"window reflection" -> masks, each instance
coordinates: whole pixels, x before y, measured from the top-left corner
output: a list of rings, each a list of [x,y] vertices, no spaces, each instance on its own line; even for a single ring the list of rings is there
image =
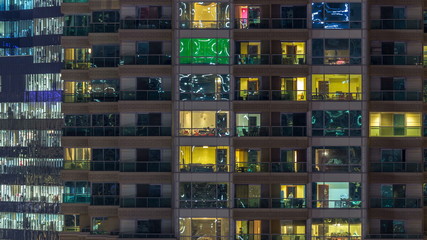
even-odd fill
[[[312,20],[313,28],[336,29],[361,29],[361,3],[329,3],[321,2],[319,3],[312,3]]]
[[[204,101],[217,100],[229,100],[230,80],[230,75],[208,74],[180,74],[180,99],[183,100]]]
[[[181,38],[180,41],[180,64],[208,64],[212,65],[219,64],[229,64],[230,62],[229,55],[230,57],[230,40],[221,38],[213,38],[209,39],[205,38],[196,38],[192,39],[188,38]]]

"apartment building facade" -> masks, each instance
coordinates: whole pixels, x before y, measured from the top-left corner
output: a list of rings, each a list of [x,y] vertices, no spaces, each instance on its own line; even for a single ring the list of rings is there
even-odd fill
[[[161,238],[191,240],[235,239],[240,240],[339,240],[424,238],[424,163],[426,156],[424,140],[424,74],[423,61],[425,0],[373,0],[219,0],[215,1],[159,0],[65,0],[61,7],[65,22],[61,42],[64,51],[64,68],[61,72],[64,85],[62,112],[65,120],[62,141],[64,153],[62,212],[65,224],[59,238],[68,240],[130,238],[134,239]]]

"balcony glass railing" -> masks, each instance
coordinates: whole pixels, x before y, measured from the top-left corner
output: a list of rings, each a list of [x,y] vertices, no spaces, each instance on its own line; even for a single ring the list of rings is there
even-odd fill
[[[384,56],[371,56],[371,64],[374,65],[422,65],[422,57],[420,56],[409,56],[403,55],[399,56],[393,55],[386,55]]]
[[[208,137],[221,136],[229,136],[230,134],[229,129],[227,128],[211,128],[213,129],[207,128],[180,128],[179,131],[179,135],[182,136],[190,136],[205,137],[210,136]]]
[[[361,172],[361,164],[316,164],[318,165],[313,165],[313,172],[334,172],[339,173],[337,172],[344,173],[352,173]]]
[[[313,209],[314,208],[361,208],[362,204],[363,203],[359,200],[343,199],[339,199],[341,200],[316,200],[312,202]]]
[[[396,19],[382,19],[378,20],[371,20],[371,29],[421,29],[422,25],[420,20],[416,20]]]
[[[122,197],[120,200],[120,207],[123,208],[170,208],[171,206],[171,198],[169,197]]]
[[[63,36],[87,36],[89,32],[89,26],[64,26],[63,31]]]
[[[235,235],[235,240],[305,240],[306,238],[304,234],[238,234],[240,235]]]
[[[157,162],[145,161],[142,161],[138,162],[121,162],[120,165],[120,171],[123,172],[171,172],[171,163],[169,162]]]
[[[200,200],[180,200],[180,208],[185,208],[183,209],[192,208],[228,208],[228,200],[213,199],[206,200],[208,199],[202,199]]]
[[[235,201],[235,208],[306,208],[306,202],[305,198],[237,198],[236,196]]]
[[[199,20],[195,21],[189,20],[185,21],[180,19],[179,24],[179,28],[182,29],[227,29],[231,27],[231,25],[230,20],[219,20],[215,21],[211,20]]]
[[[126,19],[120,21],[121,29],[171,29],[171,22],[173,22],[169,19]]]
[[[235,171],[235,172],[246,173],[269,172],[305,172],[307,171],[306,166],[306,162],[257,162],[236,162]]]
[[[422,239],[424,238],[423,234],[414,234],[400,233],[402,234],[396,233],[385,234],[387,233],[383,234],[370,234],[366,235],[365,239]]]
[[[422,130],[422,126],[412,126],[408,127],[402,126],[395,126],[397,127],[391,126],[371,126],[370,129],[370,137],[421,137]]]
[[[140,55],[128,56],[122,56],[120,61],[120,65],[171,65],[172,61],[171,55],[167,54],[138,54]]]
[[[398,162],[397,162],[374,162],[370,163],[370,171],[373,172],[420,172],[424,169],[422,169],[422,165],[419,163]]]
[[[64,170],[90,170],[90,161],[84,160],[76,160],[74,161],[66,160],[62,163],[64,164],[63,167]]]
[[[273,19],[267,18],[263,19],[259,18],[236,18],[234,24],[234,29],[266,29],[270,28],[277,29],[303,29],[307,28],[307,18],[271,18]]]
[[[67,127],[63,129],[63,136],[171,136],[171,127],[152,126],[136,127],[117,127],[119,126],[113,127]]]
[[[305,101],[306,99],[306,91],[304,90],[255,90],[257,91],[251,90],[236,90],[235,93],[235,100],[254,101],[270,100],[293,101]]]
[[[370,207],[373,208],[420,208],[422,205],[421,199],[417,198],[371,198],[370,201]]]
[[[362,100],[362,92],[343,92],[339,91],[337,92],[327,92],[325,93],[313,92],[311,97],[313,101],[317,100],[322,101],[330,101],[328,100],[337,101],[358,101]]]
[[[87,194],[63,194],[63,203],[90,203],[91,201],[91,194],[89,193],[85,193]]]
[[[80,232],[81,230],[80,226],[64,226],[63,229],[64,232]]]
[[[114,67],[118,67],[120,64],[120,58],[118,57],[92,57],[91,60],[91,67],[93,68]]]
[[[373,101],[422,101],[423,97],[423,93],[421,92],[400,91],[380,91],[376,92],[371,92],[370,95],[370,100]]]
[[[348,233],[331,233],[331,234],[324,236],[313,236],[312,235],[311,240],[337,240],[335,239],[344,240],[362,240],[362,237],[360,236],[356,236],[348,235]]]
[[[65,59],[65,62],[64,69],[84,70],[86,70],[90,68],[91,66],[91,64],[89,60],[69,60]]]
[[[175,235],[171,233],[132,233],[120,232],[119,234],[119,238],[130,238],[134,239],[139,238],[166,238],[175,239]]]
[[[182,172],[203,172],[207,173],[212,172],[229,172],[229,168],[230,168],[228,164],[205,164],[197,163],[194,163],[190,164],[181,164],[179,165],[181,173]]]
[[[111,33],[118,32],[118,30],[120,27],[120,23],[116,22],[118,23],[91,23],[89,26],[89,32],[94,33]]]
[[[306,64],[306,55],[304,54],[285,54],[287,55],[279,54],[235,54],[235,59],[234,64],[237,65],[266,65],[270,64],[281,65],[302,65]]]
[[[68,103],[96,102],[116,102],[120,100],[125,101],[167,101],[171,100],[171,91],[151,90],[141,90],[137,91],[129,91],[111,92],[113,93],[106,92],[88,93],[84,94],[80,93],[70,94],[63,94],[63,102]]]
[[[303,126],[250,126],[252,127],[244,126],[236,126],[236,136],[240,137],[257,136],[281,136],[285,137],[294,136],[307,136],[307,127]]]
[[[101,195],[102,196],[92,195],[91,204],[92,205],[101,205],[105,206],[112,205],[119,205],[119,196],[115,195],[111,196]]]

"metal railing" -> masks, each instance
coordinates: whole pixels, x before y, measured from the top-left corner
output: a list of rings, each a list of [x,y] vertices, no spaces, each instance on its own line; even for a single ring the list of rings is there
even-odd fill
[[[373,172],[419,172],[423,171],[423,166],[419,163],[399,162],[371,162],[370,165],[370,171]]]
[[[119,196],[115,195],[110,196],[106,195],[100,195],[102,196],[96,195],[92,195],[91,198],[91,205],[101,205],[105,206],[114,205],[119,205],[120,200]]]
[[[234,63],[236,65],[267,65],[271,64],[276,65],[306,65],[306,54],[235,54],[235,58]]]
[[[239,137],[258,136],[307,136],[307,127],[305,126],[250,126],[252,127],[246,126],[236,126],[236,131],[235,135]]]
[[[422,202],[420,198],[371,198],[370,201],[370,207],[373,208],[421,208],[422,206]]]
[[[217,199],[219,200],[180,200],[180,208],[185,208],[183,209],[190,208],[196,208],[194,209],[203,208],[228,208],[228,200],[221,200]]]
[[[381,19],[377,20],[371,20],[371,26],[370,24],[371,29],[421,29],[422,27],[421,20],[416,20],[396,19]]]
[[[236,18],[234,21],[234,29],[266,29],[270,28],[277,29],[303,29],[307,28],[307,18]]]
[[[172,21],[169,19],[126,19],[120,21],[120,25],[121,29],[171,29],[172,27]]]
[[[171,136],[171,127],[153,126],[129,127],[110,126],[112,127],[65,127],[63,130],[63,136]]]
[[[306,238],[307,237],[303,234],[246,234],[242,233],[242,234],[235,235],[235,240],[305,240]]]
[[[312,94],[311,98],[314,102],[314,100],[327,101],[331,100],[336,101],[358,101],[362,100],[362,92],[328,92],[322,93],[316,92],[312,92]]]
[[[118,31],[120,27],[120,23],[118,22],[113,22],[111,23],[91,23],[89,26],[89,32],[94,33],[111,33],[118,32]]]
[[[236,196],[234,203],[234,207],[237,208],[306,208],[306,199],[304,198],[237,198]]]
[[[196,64],[213,65],[230,64],[230,57],[228,56],[180,56],[179,59],[179,63],[182,64]]]
[[[312,207],[315,208],[361,208],[362,206],[362,202],[361,200],[341,199],[339,200],[316,200],[312,201]]]
[[[370,234],[366,235],[365,239],[424,239],[424,238],[423,234],[416,234],[398,233],[391,233],[389,234]]]
[[[129,91],[107,92],[85,93],[63,94],[63,102],[68,103],[96,102],[116,102],[120,100],[123,101],[171,101],[171,91],[151,90],[137,90],[135,91]]]
[[[231,25],[230,20],[215,20],[217,21],[211,20],[196,20],[198,21],[190,20],[180,20],[179,23],[179,28],[182,29],[227,29],[231,27]]]
[[[91,201],[91,194],[89,193],[83,194],[79,194],[75,193],[77,194],[63,194],[63,203],[90,203]]]
[[[371,65],[422,65],[423,61],[421,56],[417,56],[397,55],[384,55],[380,56],[371,56]]]
[[[161,162],[155,161],[157,162],[145,161],[140,161],[138,162],[121,162],[120,165],[120,172],[171,172],[171,163],[169,162]]]
[[[362,168],[361,164],[316,164],[318,165],[313,165],[313,172],[335,172],[350,173],[361,172],[361,168]]]
[[[208,137],[219,136],[229,136],[230,134],[229,129],[227,128],[211,128],[213,129],[207,128],[180,128],[179,131],[179,135],[182,136],[192,136],[203,137],[210,136]]]
[[[171,55],[167,54],[137,54],[139,55],[129,56],[122,56],[120,59],[120,65],[171,65],[172,63],[172,59]]]
[[[253,101],[270,100],[295,101],[304,101],[306,100],[307,92],[304,90],[236,90],[235,93],[235,100]]]
[[[205,164],[193,163],[191,164],[180,164],[179,167],[180,171],[183,172],[205,172],[209,173],[210,172],[229,172],[229,170],[230,166],[227,164]]]
[[[120,207],[123,208],[170,208],[171,206],[171,198],[169,197],[124,197],[120,198]]]
[[[246,173],[269,172],[307,172],[307,167],[306,169],[307,163],[305,162],[257,162],[236,162],[235,168],[235,172]]]
[[[375,92],[371,92],[370,95],[370,100],[373,101],[422,101],[423,97],[423,93],[421,92],[407,91],[379,91]]]

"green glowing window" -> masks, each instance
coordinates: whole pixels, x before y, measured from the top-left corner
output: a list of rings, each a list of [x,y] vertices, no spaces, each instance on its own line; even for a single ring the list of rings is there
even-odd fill
[[[213,65],[218,64],[229,64],[230,62],[229,56],[230,56],[230,39],[218,39],[198,38],[196,39],[184,38],[180,40],[180,64],[209,64]]]

